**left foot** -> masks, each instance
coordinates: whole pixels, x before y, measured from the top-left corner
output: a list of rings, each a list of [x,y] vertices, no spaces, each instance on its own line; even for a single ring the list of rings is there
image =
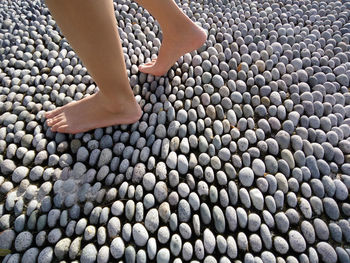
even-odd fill
[[[144,73],[153,75],[157,76],[161,76],[166,74],[172,65],[174,65],[178,58],[182,56],[187,53],[197,49],[203,45],[206,40],[207,36],[204,30],[198,26],[194,23],[191,23],[188,28],[181,31],[180,29],[175,33],[168,33],[164,32],[164,36],[161,47],[159,53],[158,58],[146,63],[139,66],[139,70]]]
[[[47,123],[54,132],[69,133],[74,134],[84,132],[93,129],[122,124],[130,124],[138,121],[142,114],[142,110],[133,97],[130,101],[121,98],[118,100],[116,99],[111,103],[104,98],[99,92],[96,93],[78,101],[73,102],[49,112],[45,113],[45,117],[47,118]]]

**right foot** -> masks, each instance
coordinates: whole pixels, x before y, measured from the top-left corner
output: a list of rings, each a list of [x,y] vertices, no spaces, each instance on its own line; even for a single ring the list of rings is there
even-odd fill
[[[54,132],[69,133],[74,134],[84,132],[93,129],[122,124],[130,124],[138,121],[142,114],[142,110],[133,97],[130,101],[119,99],[115,99],[112,103],[106,99],[99,92],[75,102],[73,102],[49,112],[45,113],[45,117],[47,118],[47,123]]]
[[[167,33],[164,32],[164,36],[161,48],[160,47],[158,58],[146,63],[139,66],[139,70],[144,73],[159,76],[165,75],[168,71],[175,63],[180,57],[187,53],[197,49],[203,45],[207,38],[205,31],[194,23],[193,22],[185,32],[179,30],[176,35]]]

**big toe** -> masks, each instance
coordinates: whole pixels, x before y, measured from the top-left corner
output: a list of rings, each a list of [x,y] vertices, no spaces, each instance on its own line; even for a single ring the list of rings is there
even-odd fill
[[[144,63],[140,65],[139,66],[139,70],[146,69],[144,68],[149,68],[154,66],[156,62],[156,60],[152,60],[152,61],[145,63]]]
[[[139,70],[140,72],[147,73],[145,74],[151,73],[152,67],[154,66],[143,66],[141,67],[140,65]]]
[[[159,66],[159,64],[155,63],[153,65],[147,66],[144,67],[139,70],[144,73],[149,74],[156,76],[162,76],[167,73],[168,69],[164,67]]]
[[[60,108],[57,108],[54,110],[47,112],[45,112],[45,118],[52,118],[56,116],[62,112],[62,110],[63,112],[62,107],[58,107]]]

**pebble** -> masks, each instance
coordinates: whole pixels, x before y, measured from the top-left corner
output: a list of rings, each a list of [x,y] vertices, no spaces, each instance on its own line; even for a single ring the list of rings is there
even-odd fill
[[[68,254],[69,249],[71,242],[72,241],[68,238],[64,238],[58,242],[57,243],[54,249],[54,252],[56,257],[61,260],[65,257],[66,254]]]
[[[225,219],[224,214],[220,208],[221,207],[215,206],[214,205],[213,212],[213,217],[214,223],[216,230],[220,233],[224,233],[225,229]]]
[[[158,251],[156,259],[158,261],[156,262],[163,263],[169,262],[170,258],[170,253],[168,249],[167,248],[163,248]]]
[[[215,248],[216,242],[215,243],[215,238],[214,234],[209,230],[211,229],[206,228],[203,233],[203,240],[204,247],[206,252],[210,254],[213,253],[213,252]]]
[[[146,229],[152,233],[156,232],[156,229],[157,231],[159,225],[159,221],[158,210],[154,208],[151,208],[147,213],[145,219],[145,225]]]
[[[125,247],[123,239],[121,237],[117,237],[113,239],[110,246],[110,252],[113,257],[113,258],[118,259],[123,257],[125,251]]]
[[[182,242],[181,238],[178,234],[174,234],[171,238],[170,245],[170,250],[172,255],[177,256],[180,254],[182,246]]]
[[[160,203],[166,199],[167,198],[168,190],[167,186],[164,182],[160,181],[161,182],[156,183],[154,190],[154,195],[157,201]]]
[[[259,159],[254,159],[252,163],[252,169],[255,175],[259,176],[263,176],[265,172],[265,165],[263,161]]]
[[[274,238],[274,247],[278,253],[279,252],[281,254],[285,254],[289,251],[289,247],[288,242],[282,237],[278,236]]]
[[[179,221],[182,222],[188,222],[190,218],[191,214],[191,211],[189,203],[184,199],[179,200],[178,211]]]
[[[339,218],[340,214],[339,208],[335,200],[329,197],[325,197],[323,200],[324,209],[327,216],[333,220],[337,220]]]
[[[315,230],[317,237],[321,240],[328,240],[329,236],[329,230],[326,223],[322,220],[317,218],[315,218],[313,223],[314,225]]]
[[[87,244],[82,250],[80,258],[80,261],[83,262],[89,263],[90,262],[95,262],[96,260],[98,251],[97,251],[96,247],[92,244]]]
[[[134,247],[132,246],[128,246],[125,250],[125,258],[127,262],[135,262],[136,256],[136,252]]]
[[[10,229],[9,229],[2,231],[0,234],[0,248],[3,249],[10,249],[13,241],[15,240],[16,235],[14,231]]]
[[[53,247],[45,247],[39,254],[38,258],[38,262],[43,263],[47,263],[52,261],[54,252],[52,248]]]
[[[19,167],[18,167],[13,171],[12,176],[12,180],[16,183],[20,183],[29,173],[29,169],[27,167],[21,166]]]
[[[272,253],[268,251],[264,251],[263,253],[262,251],[261,258],[263,263],[272,262],[276,263],[274,262],[276,262],[276,257]]]
[[[138,223],[137,223],[133,226],[132,235],[135,242],[138,246],[143,246],[146,244],[149,237],[148,233],[146,229],[142,224]]]
[[[338,259],[336,251],[334,249],[329,243],[325,242],[319,242],[316,246],[317,251],[320,255],[321,260],[326,263],[333,263],[337,262],[337,258]]]
[[[251,198],[253,206],[257,209],[261,211],[263,210],[264,206],[264,199],[262,194],[259,189],[255,188],[249,191],[250,198]]]
[[[152,237],[152,238],[149,239],[147,243],[147,252],[149,256],[150,259],[154,259],[156,256],[157,250],[157,246],[156,239]]]
[[[9,175],[13,173],[11,172],[14,172],[16,168],[16,167],[15,163],[12,160],[6,159],[2,161],[0,165],[0,169],[3,175]]]
[[[304,237],[298,232],[294,230],[290,230],[288,234],[289,240],[290,245],[293,250],[298,253],[301,253],[305,251],[306,247],[306,243]]]
[[[336,241],[337,242],[341,242],[342,238],[342,231],[340,227],[340,226],[335,223],[331,223],[328,225],[330,234],[332,239]]]
[[[39,254],[39,249],[34,247],[35,248],[31,248],[26,251],[23,255],[21,260],[24,262],[34,262],[36,261]]]
[[[307,243],[312,244],[314,243],[316,238],[316,234],[313,225],[308,221],[303,221],[301,224],[301,231],[303,235],[304,236]]]
[[[97,262],[102,263],[107,263],[109,260],[109,256],[110,250],[108,246],[103,246],[99,249],[97,257]]]
[[[238,176],[240,181],[243,185],[247,187],[251,186],[254,180],[254,173],[252,169],[248,167],[245,167],[239,171],[239,175]]]
[[[277,227],[280,232],[285,233],[288,231],[290,224],[288,218],[285,213],[281,212],[277,212],[279,213],[275,214],[275,220]]]
[[[154,174],[152,173],[146,173],[142,178],[142,184],[144,188],[146,191],[150,191],[153,190],[154,187],[156,182],[156,178]]]
[[[28,247],[29,248],[32,243],[33,239],[33,235],[29,232],[28,231],[24,231],[24,232],[19,233],[16,238],[14,244],[16,251],[21,252],[21,251],[25,251]]]

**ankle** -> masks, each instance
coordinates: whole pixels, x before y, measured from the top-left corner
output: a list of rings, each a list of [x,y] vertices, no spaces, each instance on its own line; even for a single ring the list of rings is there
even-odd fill
[[[187,46],[187,43],[201,42],[202,43],[207,37],[207,35],[203,29],[198,26],[198,25],[195,24],[187,27],[182,27],[180,30],[178,29],[172,32],[164,33],[165,38],[163,39],[167,39],[169,42],[178,43],[182,43]]]
[[[186,17],[186,19],[182,19],[178,21],[176,22],[178,23],[169,23],[165,26],[162,29],[165,35],[169,37],[178,38],[179,34],[180,36],[185,35],[189,35],[193,34],[194,30],[196,30],[198,27],[193,21]]]
[[[128,95],[130,94],[115,94],[107,96],[108,95],[104,94],[100,91],[95,95],[98,97],[99,102],[103,108],[104,107],[107,111],[113,112],[128,111],[129,108],[137,103],[133,95],[129,96]]]

